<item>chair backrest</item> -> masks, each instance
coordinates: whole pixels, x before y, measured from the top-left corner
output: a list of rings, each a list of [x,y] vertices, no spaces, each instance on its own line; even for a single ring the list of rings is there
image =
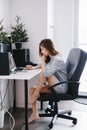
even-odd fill
[[[68,77],[69,82],[70,81],[79,81],[83,70],[87,59],[87,53],[82,50],[79,48],[74,48],[70,50],[67,60],[66,65]],[[68,93],[71,94],[76,97],[78,96],[78,90],[79,84],[68,84]]]

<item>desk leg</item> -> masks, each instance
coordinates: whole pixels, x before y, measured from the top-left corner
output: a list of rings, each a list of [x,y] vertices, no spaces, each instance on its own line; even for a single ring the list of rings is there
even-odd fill
[[[16,81],[14,79],[14,85],[13,87],[14,99],[13,107],[15,110],[16,106]]]
[[[28,81],[26,80],[24,81],[24,85],[25,89],[24,87],[25,91],[25,130],[28,130]]]

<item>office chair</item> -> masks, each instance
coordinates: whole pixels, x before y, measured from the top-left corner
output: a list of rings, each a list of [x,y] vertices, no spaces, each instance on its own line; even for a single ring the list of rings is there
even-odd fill
[[[52,117],[52,119],[49,124],[48,126],[50,129],[53,128],[53,125],[55,117],[56,117],[60,118],[59,117],[67,119],[72,120],[72,122],[74,125],[77,124],[77,119],[73,117],[69,116],[71,115],[71,110],[64,111],[60,113],[58,110],[58,105],[57,103],[62,100],[72,100],[78,97],[79,82],[81,75],[85,65],[87,57],[87,53],[82,50],[78,48],[74,48],[70,50],[66,63],[67,72],[68,76],[68,81],[66,81],[60,82],[54,85],[49,88],[50,89],[52,93],[41,93],[39,98],[37,99],[42,102],[47,101],[49,101],[50,104],[54,104],[53,108],[49,108],[49,106],[45,111],[45,113],[41,114],[38,115],[41,117]],[[68,85],[68,89],[67,93],[63,94],[60,94],[56,92],[55,91],[53,88],[57,85],[64,84],[67,83]],[[67,114],[69,115],[64,115]]]

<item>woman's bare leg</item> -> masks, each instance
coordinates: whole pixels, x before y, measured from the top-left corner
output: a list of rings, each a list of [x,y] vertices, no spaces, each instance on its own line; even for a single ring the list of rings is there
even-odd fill
[[[47,86],[45,86],[43,87],[44,82],[47,80],[49,85],[52,85],[56,83],[56,80],[54,76],[52,76],[47,79],[45,78],[41,75],[40,80],[39,79],[38,86],[37,87],[31,87],[29,93],[30,94],[30,102],[32,99],[34,95],[34,94],[39,94],[39,93],[50,93],[50,91]],[[39,119],[39,115],[38,115],[38,108],[37,108],[37,98],[36,99],[34,98],[33,102],[31,104],[32,105],[32,114],[28,120],[29,123],[31,123],[31,122]],[[40,81],[40,80],[43,80],[43,81]],[[36,100],[34,101],[34,100]]]
[[[42,73],[41,73],[37,86],[30,99],[29,103],[31,104],[35,102],[39,96],[41,88],[42,88],[44,83],[45,83],[46,79],[43,75]]]
[[[39,96],[39,95],[41,91],[42,88],[43,90],[43,84],[47,81],[49,86],[50,86],[56,83],[57,80],[55,76],[53,76],[53,75],[48,78],[45,78],[42,73],[41,73],[38,84],[37,85],[36,89],[32,95],[30,102],[29,101],[30,104],[36,101]]]
[[[32,102],[32,109],[34,116],[36,114],[37,116],[38,112],[37,109],[36,100],[33,104]],[[31,98],[36,89],[35,85],[34,87],[31,87],[29,92],[30,98],[31,101]]]
[[[37,106],[37,102],[35,101],[36,102],[32,103],[32,113],[28,120],[28,123],[30,123],[39,119],[38,110]]]
[[[37,105],[37,102],[36,101],[30,105],[32,105],[32,113],[28,120],[28,123],[30,123],[35,120],[38,120],[39,118]],[[36,86],[34,86],[30,88],[29,93],[30,99],[32,96],[32,95],[36,89]]]
[[[38,110],[37,106],[37,102],[36,100],[33,104],[32,102],[32,113],[28,120],[28,123],[30,123],[34,121],[39,119]]]

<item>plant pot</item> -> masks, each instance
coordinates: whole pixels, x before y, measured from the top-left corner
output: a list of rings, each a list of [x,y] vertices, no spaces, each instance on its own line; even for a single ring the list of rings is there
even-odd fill
[[[16,49],[21,49],[22,47],[22,43],[20,42],[16,42],[15,45]]]
[[[12,51],[11,44],[0,43],[0,52],[11,52]]]
[[[0,110],[0,128],[3,128],[4,124],[4,117],[5,111],[4,110]]]

